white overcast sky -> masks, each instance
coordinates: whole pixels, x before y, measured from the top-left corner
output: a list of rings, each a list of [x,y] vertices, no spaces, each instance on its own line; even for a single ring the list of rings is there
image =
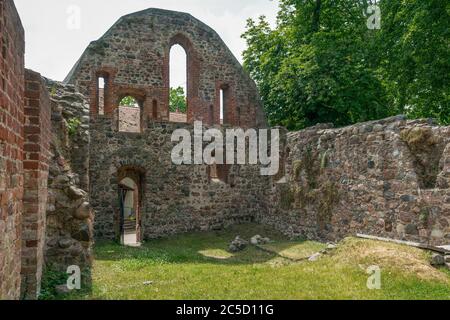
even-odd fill
[[[242,62],[242,52],[245,48],[245,42],[240,37],[245,30],[246,20],[250,18],[256,18],[261,15],[266,15],[271,23],[275,22],[278,6],[278,0],[142,0],[16,0],[15,3],[22,20],[26,34],[26,67],[34,70],[51,79],[62,81],[83,52],[90,42],[98,39],[123,15],[149,8],[159,8],[187,12],[215,29],[238,59]],[[81,8],[81,22],[79,30],[72,30],[68,27],[69,11],[72,5]],[[176,63],[172,68],[172,85],[183,85],[183,63]]]

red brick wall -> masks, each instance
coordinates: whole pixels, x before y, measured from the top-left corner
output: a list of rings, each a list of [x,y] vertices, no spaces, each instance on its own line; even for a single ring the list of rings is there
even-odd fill
[[[21,224],[23,188],[23,131],[24,107],[23,103],[24,73],[24,31],[14,4],[12,0],[0,0],[0,299],[18,299],[20,294]]]
[[[51,117],[51,107],[49,95],[40,74],[26,69],[25,78],[25,94],[24,161],[24,209],[22,223],[22,289],[22,298],[35,299],[40,291],[40,285],[44,256],[43,258],[45,239],[46,211],[47,201],[47,187],[50,153]]]

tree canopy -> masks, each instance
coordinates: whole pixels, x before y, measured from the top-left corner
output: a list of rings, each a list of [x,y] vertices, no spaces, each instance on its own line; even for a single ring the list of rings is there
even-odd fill
[[[179,87],[177,88],[170,88],[170,112],[177,112],[186,113],[187,111],[187,105],[185,93],[183,87]]]
[[[258,84],[268,117],[271,125],[282,125],[290,129],[299,129],[320,123],[333,123],[340,126],[362,121],[377,119],[404,112],[412,117],[436,117],[443,123],[450,123],[449,88],[450,61],[449,28],[450,5],[447,1],[433,0],[386,0],[379,3],[381,14],[381,29],[368,28],[373,18],[369,0],[281,0],[276,27],[272,29],[264,16],[257,21],[248,20],[247,29],[243,36],[249,46],[244,53],[244,66]]]

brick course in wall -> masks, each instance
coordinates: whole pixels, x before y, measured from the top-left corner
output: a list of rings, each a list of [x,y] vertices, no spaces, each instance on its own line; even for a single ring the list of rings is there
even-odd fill
[[[207,125],[220,124],[220,90],[225,90],[225,125],[248,127],[266,127],[266,121],[256,86],[216,32],[189,14],[157,9],[149,9],[123,17],[102,37],[89,46],[65,80],[90,99],[91,123],[89,130],[91,136],[90,155],[90,198],[95,211],[95,231],[98,238],[118,239],[120,223],[117,174],[125,166],[131,166],[142,174],[142,238],[147,239],[193,230],[207,230],[241,221],[253,220],[258,210],[262,210],[264,202],[259,195],[267,178],[260,177],[258,167],[232,167],[227,170],[229,181],[225,183],[215,183],[211,181],[208,166],[176,167],[171,163],[171,133],[177,128],[193,129],[189,124],[171,125],[170,121],[191,123],[195,120],[202,120]],[[175,117],[169,113],[169,67],[170,47],[176,44],[181,45],[187,52],[187,95],[188,111],[185,117]],[[124,96],[133,96],[141,107],[140,118],[135,111],[125,114],[126,108],[117,109]],[[131,133],[118,132],[132,122],[141,119],[139,132]],[[105,89],[101,89],[98,84],[98,77],[105,78]],[[99,113],[104,108],[104,116]]]
[[[47,201],[48,190],[47,186],[48,178],[50,155],[51,123],[50,124],[51,110],[50,97],[41,75],[26,69],[25,80],[25,92],[24,165],[24,210],[22,220],[22,265],[21,272],[22,276],[21,293],[23,299],[36,299],[40,291],[41,276],[44,264],[44,255]]]
[[[23,135],[24,113],[24,31],[12,0],[0,0],[0,299],[19,299],[20,291],[21,227],[23,188]]]

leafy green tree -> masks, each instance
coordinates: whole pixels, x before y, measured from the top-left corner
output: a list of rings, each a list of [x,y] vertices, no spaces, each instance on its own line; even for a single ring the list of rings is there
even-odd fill
[[[433,10],[433,5],[423,3],[440,1],[402,0],[398,1],[386,0],[381,2],[382,30],[370,30],[367,26],[368,17],[367,10],[370,1],[340,0],[280,0],[280,9],[276,28],[272,29],[265,18],[261,17],[258,21],[248,20],[247,30],[243,35],[248,47],[244,54],[244,66],[258,84],[271,125],[284,125],[289,129],[299,129],[319,123],[331,122],[338,126],[380,118],[404,112],[414,116],[436,115],[442,120],[443,109],[449,112],[448,103],[448,57],[448,5],[440,4],[438,8],[447,10]],[[408,18],[398,18],[399,5],[404,9],[404,16],[409,12]],[[416,59],[413,71],[409,68],[411,54]],[[432,51],[439,57],[431,67]],[[445,26],[433,27],[432,19]],[[414,47],[417,43],[428,47]],[[409,20],[416,22],[408,27]],[[431,109],[430,102],[436,102]],[[440,49],[435,51],[430,45]],[[440,112],[430,112],[434,108]],[[397,28],[397,23],[403,27]]]
[[[171,88],[170,91],[170,112],[177,112],[186,113],[187,111],[187,105],[185,93],[183,87],[180,87],[176,88]]]
[[[127,96],[123,98],[120,103],[120,106],[137,107],[139,107],[137,100],[131,96]]]

